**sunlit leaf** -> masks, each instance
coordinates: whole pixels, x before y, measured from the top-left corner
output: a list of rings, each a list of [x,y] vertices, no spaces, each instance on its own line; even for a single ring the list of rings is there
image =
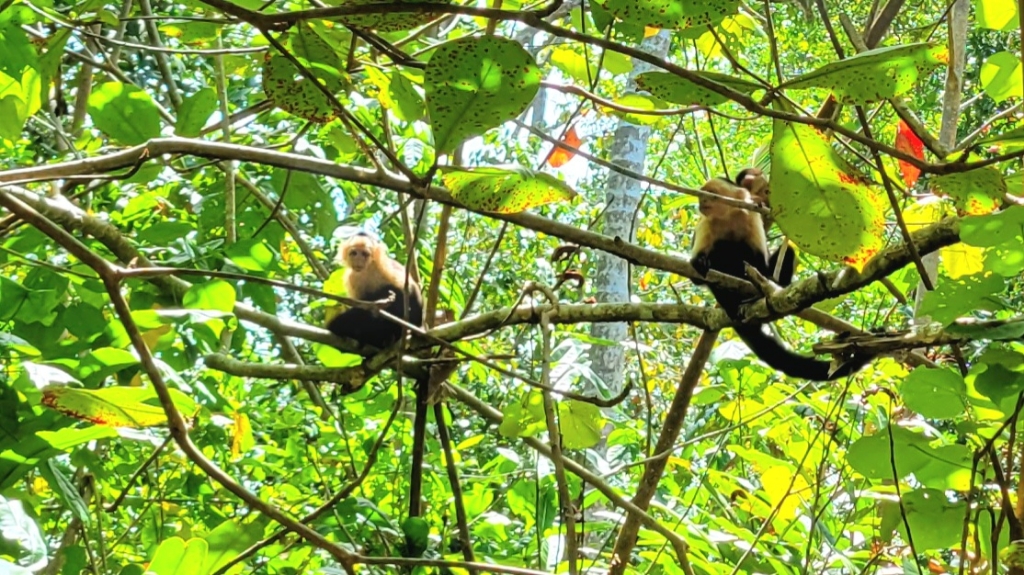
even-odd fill
[[[740,0],[608,0],[604,7],[615,17],[628,23],[647,27],[679,30],[716,25],[727,16],[737,12]]]
[[[518,213],[534,207],[554,202],[570,200],[576,196],[576,192],[563,182],[551,175],[518,167],[502,168],[492,167],[463,169],[451,167],[445,168],[442,177],[445,184],[457,200],[471,209],[497,213]]]
[[[167,424],[166,415],[159,403],[155,391],[149,387],[131,387],[119,386],[93,390],[58,386],[49,386],[43,390],[42,404],[71,417],[104,426],[141,428]],[[189,396],[172,387],[169,391],[175,405],[185,418],[189,418],[197,412],[198,406]]]
[[[832,90],[839,100],[846,103],[866,104],[901,95],[912,89],[917,80],[948,60],[948,53],[945,47],[928,43],[921,43],[879,48],[861,53],[842,60],[830,63],[804,75],[799,76],[784,84],[787,89],[824,88]]]
[[[1002,102],[1010,98],[1019,98],[1024,96],[1024,77],[1020,58],[1016,54],[1006,51],[1002,51],[988,57],[981,67],[980,76],[981,85],[986,94],[998,103]]]
[[[470,36],[446,43],[436,50],[428,62],[424,75],[428,114],[433,131],[434,143],[438,153],[449,153],[464,141],[487,131],[515,117],[527,108],[538,91],[541,74],[532,56],[514,41],[497,36]]]
[[[845,160],[836,153],[819,131],[809,126],[776,121],[774,125],[770,187],[772,213],[778,225],[790,240],[801,249],[825,259],[840,260],[858,269],[882,247],[885,202],[882,193],[865,182]]]
[[[133,145],[143,143],[153,138],[159,137],[161,132],[161,122],[158,110],[150,95],[137,87],[117,82],[107,82],[93,89],[89,99],[89,113],[96,127],[113,139],[123,144]]]
[[[1007,191],[1007,187],[1000,169],[990,166],[967,172],[955,173],[932,178],[929,182],[938,193],[946,195],[953,199],[958,208],[971,215],[977,215],[989,213],[998,209]]]
[[[727,101],[727,97],[669,72],[654,72],[641,73],[637,76],[636,81],[638,88],[649,92],[656,97],[667,102],[684,106],[697,105],[712,107]],[[699,71],[693,71],[694,74],[704,79],[729,88],[737,92],[748,95],[764,87],[759,84],[719,73]]]
[[[198,137],[206,123],[217,109],[218,104],[215,90],[211,88],[203,88],[195,93],[183,99],[182,105],[180,109],[175,129],[176,134],[183,137]]]

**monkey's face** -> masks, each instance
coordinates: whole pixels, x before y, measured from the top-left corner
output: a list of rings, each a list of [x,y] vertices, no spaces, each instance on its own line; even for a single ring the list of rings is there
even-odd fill
[[[344,254],[344,258],[347,266],[357,272],[363,271],[369,264],[373,255],[373,246],[363,241],[354,242],[346,246]]]

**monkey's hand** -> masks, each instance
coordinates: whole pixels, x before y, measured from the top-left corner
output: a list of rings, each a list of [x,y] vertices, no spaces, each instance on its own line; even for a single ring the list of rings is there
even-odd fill
[[[711,268],[711,264],[708,252],[703,252],[694,255],[691,259],[691,264],[697,273],[702,277],[706,277]]]

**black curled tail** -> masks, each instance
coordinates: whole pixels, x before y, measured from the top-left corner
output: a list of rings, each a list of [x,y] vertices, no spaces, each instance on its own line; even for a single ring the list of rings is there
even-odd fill
[[[770,367],[791,377],[817,381],[829,381],[848,376],[858,371],[871,361],[873,356],[865,354],[856,354],[832,371],[832,363],[801,355],[787,348],[780,340],[764,331],[763,324],[735,325],[734,330],[752,351]]]

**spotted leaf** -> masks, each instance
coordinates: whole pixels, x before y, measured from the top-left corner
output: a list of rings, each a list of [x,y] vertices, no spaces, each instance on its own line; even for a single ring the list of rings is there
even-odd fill
[[[497,213],[518,213],[534,207],[554,202],[573,199],[577,194],[573,189],[553,176],[519,167],[500,168],[495,166],[482,168],[445,168],[442,178],[454,197],[461,203],[471,209]]]
[[[152,388],[118,386],[100,389],[83,389],[57,385],[43,388],[42,401],[44,405],[71,417],[101,425],[116,427],[142,428],[166,424],[166,416]],[[176,389],[169,389],[173,402],[180,412],[187,418],[193,416],[198,410],[197,404],[186,394]]]
[[[826,139],[813,127],[776,120],[774,124],[770,187],[772,213],[780,228],[795,245],[811,254],[830,260],[840,260],[858,269],[881,248],[885,221],[884,217],[885,203],[883,195],[857,175],[849,164],[833,150]]]
[[[438,153],[449,153],[465,140],[477,136],[515,117],[527,108],[538,91],[541,74],[532,56],[517,43],[509,39],[493,36],[465,37],[445,44],[436,50],[430,59],[424,73],[427,108],[433,132],[435,147]]]
[[[831,63],[787,82],[783,87],[791,89],[822,88],[830,89],[843,103],[866,104],[883,100],[904,94],[912,88],[920,76],[926,75],[940,65],[948,61],[948,52],[945,47],[926,43],[917,43],[876,49],[864,52],[843,60]]]
[[[419,11],[420,12],[385,12],[347,15],[336,18],[336,20],[346,25],[375,30],[381,32],[391,32],[408,30],[430,22],[441,14],[436,13]],[[348,7],[397,4],[407,5],[421,3],[440,4],[438,3],[450,4],[452,0],[405,0],[399,3],[392,0],[355,0],[339,1],[327,2],[333,6],[343,6]]]
[[[337,116],[336,110],[324,93],[289,60],[283,56],[268,53],[264,58],[263,85],[267,97],[283,110],[305,119],[316,122],[328,122]],[[292,55],[323,84],[328,91],[337,95],[350,87],[348,77],[342,72],[341,57],[309,24],[301,24],[290,42]]]
[[[736,0],[608,0],[604,7],[615,17],[629,24],[678,30],[716,25],[729,15],[737,13],[740,2]]]
[[[636,85],[641,89],[664,101],[683,106],[693,105],[714,106],[727,101],[727,97],[674,74],[666,72],[646,72],[636,76]],[[693,72],[698,76],[745,94],[749,94],[764,87],[756,83],[713,72]]]
[[[994,166],[990,166],[967,172],[950,174],[932,178],[929,182],[938,194],[949,196],[953,200],[957,208],[971,215],[977,215],[989,213],[997,209],[1007,191],[1007,185],[1000,170]]]

